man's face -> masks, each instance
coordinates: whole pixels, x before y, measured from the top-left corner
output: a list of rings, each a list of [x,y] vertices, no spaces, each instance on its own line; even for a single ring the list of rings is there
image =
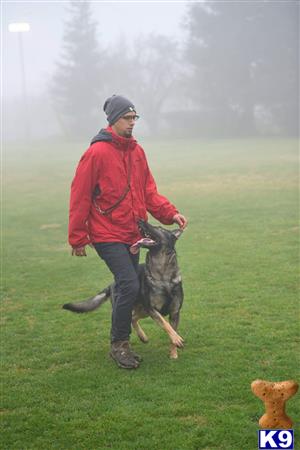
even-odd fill
[[[132,131],[136,121],[138,117],[134,111],[125,114],[115,122],[112,126],[113,131],[117,134],[123,137],[130,138],[132,135]]]

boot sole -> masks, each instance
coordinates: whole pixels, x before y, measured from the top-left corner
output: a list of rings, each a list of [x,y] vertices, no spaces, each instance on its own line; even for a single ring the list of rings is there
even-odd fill
[[[140,356],[136,354],[133,355],[133,356],[135,360],[139,363],[143,361],[143,358]]]
[[[117,363],[118,367],[126,369],[137,369],[139,366],[139,364],[135,365],[137,366],[131,365],[129,366],[121,363],[118,359],[114,357],[114,355],[110,352],[109,354],[112,359]],[[138,362],[137,359],[136,361]]]

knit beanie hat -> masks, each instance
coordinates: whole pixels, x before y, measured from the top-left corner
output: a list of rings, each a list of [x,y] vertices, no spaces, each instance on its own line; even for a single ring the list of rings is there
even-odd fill
[[[119,95],[113,95],[105,101],[103,108],[104,112],[106,113],[108,122],[109,122],[109,125],[113,125],[119,118],[125,114],[130,111],[134,111],[135,113],[135,106],[127,99],[126,98]]]

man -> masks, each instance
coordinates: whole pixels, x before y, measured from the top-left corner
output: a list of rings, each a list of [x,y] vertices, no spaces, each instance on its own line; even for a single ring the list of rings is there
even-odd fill
[[[129,247],[141,238],[137,223],[138,219],[147,220],[147,211],[164,225],[176,223],[182,228],[186,228],[187,220],[167,199],[158,193],[156,185],[147,163],[144,152],[132,135],[133,128],[138,117],[135,107],[128,99],[118,95],[113,95],[103,104],[109,125],[106,129],[102,129],[92,140],[90,146],[79,162],[71,188],[69,227],[69,242],[73,249],[71,255],[86,256],[85,246],[91,243],[110,270],[115,279],[117,293],[112,312],[111,341],[111,356],[119,367],[129,369],[138,368],[141,358],[133,352],[129,345],[131,326],[132,309],[139,290],[139,282],[137,272],[140,254],[131,254]]]

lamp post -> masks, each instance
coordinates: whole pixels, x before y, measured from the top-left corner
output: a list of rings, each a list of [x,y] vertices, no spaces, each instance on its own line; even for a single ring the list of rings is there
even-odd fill
[[[23,37],[22,39],[23,32],[30,32],[30,27],[29,23],[10,23],[8,27],[9,32],[17,33],[18,37],[19,53],[21,68],[22,95],[25,115],[24,119],[25,133],[25,137],[28,142],[31,139],[30,121],[28,103],[27,87],[26,80],[25,65],[23,43]]]

